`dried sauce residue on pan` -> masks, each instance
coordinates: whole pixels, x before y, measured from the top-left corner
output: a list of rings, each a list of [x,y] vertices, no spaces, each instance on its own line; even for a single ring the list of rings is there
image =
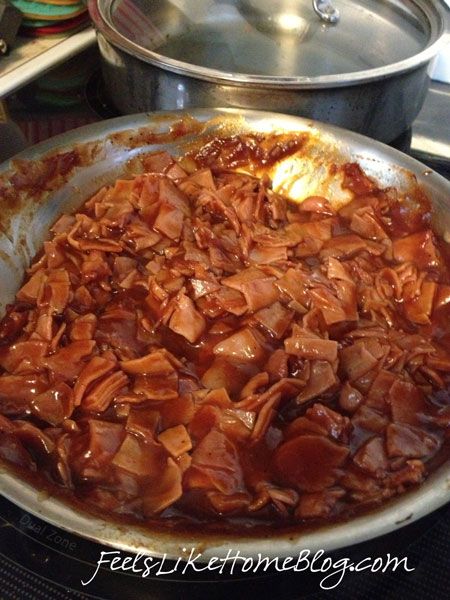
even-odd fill
[[[132,149],[147,145],[152,145],[168,143],[192,134],[198,134],[205,128],[206,124],[187,116],[173,123],[173,117],[161,115],[158,119],[153,116],[151,128],[146,126],[136,129],[130,129],[113,133],[103,139],[77,144],[70,150],[53,151],[39,159],[33,160],[16,159],[12,161],[12,168],[0,175],[0,197],[2,204],[2,219],[8,216],[8,212],[18,212],[28,196],[38,200],[45,198],[49,192],[59,189],[77,168],[87,167],[100,158],[106,146],[110,144]],[[154,122],[164,124],[166,120],[172,123],[168,130],[159,132]]]

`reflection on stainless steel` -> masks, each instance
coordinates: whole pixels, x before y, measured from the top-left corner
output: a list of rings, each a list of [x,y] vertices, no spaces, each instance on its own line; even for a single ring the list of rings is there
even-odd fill
[[[313,7],[315,11],[320,17],[323,21],[334,24],[338,22],[340,18],[339,10],[332,5],[331,0],[313,0]]]
[[[4,470],[0,472],[0,492],[26,510],[62,528],[105,544],[126,550],[170,557],[186,556],[184,548],[202,548],[203,559],[225,556],[231,546],[245,556],[254,557],[261,553],[270,557],[294,556],[302,547],[314,552],[321,549],[329,550],[357,543],[386,533],[415,520],[448,502],[450,498],[450,466],[448,462],[439,467],[425,483],[377,510],[344,523],[337,523],[318,530],[299,533],[278,534],[270,539],[252,538],[215,535],[213,539],[202,536],[200,531],[192,535],[162,534],[142,530],[135,526],[119,525],[89,516],[52,497],[45,496],[30,485]],[[223,131],[224,119],[228,125],[226,131],[236,132],[250,129],[267,132],[275,130],[310,131],[314,137],[317,155],[327,164],[357,159],[369,175],[375,177],[381,185],[408,188],[412,183],[411,171],[431,196],[440,232],[450,231],[450,214],[448,202],[450,182],[432,172],[424,165],[393,149],[353,133],[303,119],[272,113],[210,109],[190,111],[193,116],[202,121],[212,120],[209,133]],[[50,226],[61,213],[77,209],[84,200],[101,186],[123,175],[126,163],[143,152],[165,149],[176,155],[184,152],[186,147],[192,147],[192,135],[187,134],[185,140],[182,135],[173,142],[162,145],[147,145],[130,148],[117,143],[104,143],[94,163],[76,169],[69,178],[48,196],[46,202],[36,202],[32,194],[26,200],[25,206],[0,232],[0,301],[2,305],[10,301],[19,286],[31,258],[40,248]],[[135,131],[146,126],[152,131],[167,131],[183,115],[154,115],[144,114],[106,121],[78,129],[32,148],[19,155],[22,160],[35,160],[48,153],[70,149],[89,141],[106,139],[108,135],[121,131]],[[2,175],[10,166],[4,163],[0,168]]]
[[[254,83],[260,79],[267,84],[334,84],[355,83],[361,79],[379,78],[390,73],[394,64],[410,61],[417,66],[441,34],[443,10],[439,0],[412,0],[400,3],[396,0],[377,2],[370,0],[338,0],[341,14],[346,14],[337,28],[327,27],[317,18],[309,3],[297,0],[175,0],[156,0],[150,3],[143,0],[102,0],[97,2],[97,13],[115,36],[115,40],[134,55],[153,64],[197,77],[211,77],[235,82]],[[330,0],[315,0],[314,6],[324,15],[336,13]],[[299,41],[290,32],[297,33],[298,26],[309,29],[308,37]],[[133,26],[133,19],[138,19],[142,27]],[[282,65],[285,56],[289,56],[289,64]],[[287,77],[290,81],[278,81]],[[340,76],[342,81],[334,81]]]
[[[89,0],[89,11],[97,29],[106,91],[118,111],[128,114],[149,110],[173,110],[179,108],[226,106],[247,109],[256,108],[298,115],[342,126],[389,143],[409,128],[421,107],[429,84],[428,65],[436,53],[443,31],[443,18],[440,0],[410,0],[400,3],[396,0],[386,0],[381,3],[370,0],[338,0],[342,18],[337,27],[329,26],[317,18],[309,2],[289,0],[157,0],[151,3],[140,0]],[[131,25],[130,5],[133,18],[138,18],[142,26],[139,30]]]
[[[432,74],[432,79],[445,83],[450,84],[450,7],[448,10],[448,30],[444,36],[443,42],[438,56],[433,67]]]
[[[425,162],[438,160],[441,166],[446,167],[446,171],[450,171],[450,126],[449,122],[450,110],[450,85],[437,82],[432,82],[430,89],[423,107],[413,125],[411,148],[412,154]]]

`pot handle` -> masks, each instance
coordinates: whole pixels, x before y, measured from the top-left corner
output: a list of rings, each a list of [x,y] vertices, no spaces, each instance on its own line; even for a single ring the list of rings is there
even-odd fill
[[[314,10],[319,17],[324,21],[328,23],[335,24],[339,21],[340,17],[340,13],[332,4],[331,0],[313,0],[313,6]]]

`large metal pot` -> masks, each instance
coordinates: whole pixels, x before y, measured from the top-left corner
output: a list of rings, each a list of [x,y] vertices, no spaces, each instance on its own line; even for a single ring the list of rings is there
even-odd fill
[[[332,164],[355,160],[384,187],[395,186],[406,191],[419,182],[432,201],[436,230],[448,240],[450,229],[450,183],[415,160],[391,148],[354,133],[291,116],[253,111],[235,111],[231,110],[197,110],[190,113],[197,121],[184,121],[184,135],[180,135],[180,113],[127,116],[78,129],[28,149],[16,157],[21,171],[33,173],[35,162],[47,157],[50,161],[63,153],[77,151],[79,163],[63,177],[57,176],[49,191],[14,191],[14,167],[7,163],[0,165],[0,196],[3,200],[2,227],[0,234],[0,317],[22,282],[25,270],[47,236],[51,225],[62,213],[74,211],[101,186],[123,176],[141,154],[163,149],[179,156],[213,132],[278,131],[305,131],[312,137],[311,152],[294,163],[280,164],[284,190],[293,195],[297,189],[294,182],[302,180],[303,196],[295,195],[299,199],[318,191]],[[161,556],[165,553],[172,557],[189,556],[190,548],[195,547],[203,553],[203,558],[226,555],[229,549],[239,550],[243,556],[293,556],[303,547],[313,551],[321,549],[330,550],[354,544],[387,533],[427,514],[450,500],[450,464],[447,460],[423,484],[368,514],[315,530],[286,533],[275,529],[271,538],[249,537],[243,532],[239,535],[205,535],[200,530],[193,534],[172,532],[166,534],[110,522],[84,513],[37,489],[0,465],[0,493],[28,511],[64,529],[117,548]],[[179,134],[174,137],[166,134],[172,130]],[[199,134],[198,121],[204,126]],[[288,171],[294,177],[286,178]],[[292,179],[293,186],[286,186]],[[63,164],[57,160],[51,164]]]
[[[340,19],[335,23],[327,23],[314,11],[310,0],[114,0],[89,0],[89,10],[96,28],[106,89],[110,99],[122,114],[150,110],[168,110],[216,106],[263,109],[298,115],[342,126],[386,142],[392,141],[408,129],[421,109],[428,87],[430,63],[437,53],[445,28],[445,14],[439,0],[332,0],[340,10]],[[328,6],[329,0],[315,0],[315,4]]]

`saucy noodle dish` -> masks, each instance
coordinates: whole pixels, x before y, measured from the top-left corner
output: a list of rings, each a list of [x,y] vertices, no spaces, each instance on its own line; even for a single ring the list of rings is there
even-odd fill
[[[251,134],[213,140],[180,160],[163,151],[147,156],[144,172],[100,189],[75,213],[59,217],[0,324],[0,457],[23,473],[39,476],[51,489],[87,509],[153,526],[186,527],[201,523],[215,531],[249,531],[265,526],[298,527],[349,518],[360,511],[371,509],[421,483],[446,458],[450,426],[450,246],[432,231],[430,201],[419,188],[409,194],[393,188],[382,189],[353,161],[334,169],[351,201],[338,207],[333,197],[309,196],[300,204],[273,190],[271,179],[239,168],[243,156],[263,165],[298,148],[275,137]]]

